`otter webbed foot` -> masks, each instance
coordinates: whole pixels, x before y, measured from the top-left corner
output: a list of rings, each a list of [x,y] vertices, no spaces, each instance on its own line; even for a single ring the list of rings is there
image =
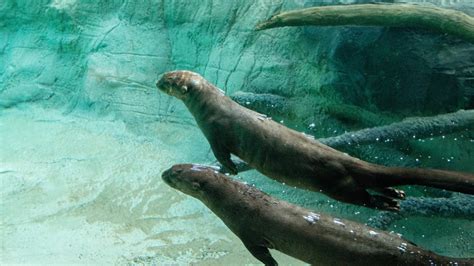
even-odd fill
[[[382,188],[378,188],[374,189],[376,191],[388,197],[396,199],[405,199],[406,194],[405,193],[403,190],[399,190],[392,187],[386,187]]]
[[[230,158],[230,153],[228,153],[228,154],[225,158],[219,157],[218,158],[216,154],[216,158],[222,166],[221,172],[228,173],[232,175],[237,175],[238,173],[237,167],[234,163]]]
[[[231,154],[226,150],[222,148],[219,147],[221,146],[213,145],[211,143],[211,148],[215,157],[223,167],[222,171],[220,172],[228,173],[232,175],[234,175],[238,174],[237,166],[234,163],[231,159]]]
[[[233,164],[231,165],[224,165],[221,161],[222,167],[221,172],[226,173],[233,175],[237,175],[238,173],[237,167],[232,163],[234,162],[230,162]]]
[[[390,197],[385,196],[381,195],[371,195],[369,206],[366,207],[370,207],[383,210],[392,211],[398,212],[400,209],[400,205],[398,201]]]
[[[233,160],[233,162],[235,165],[239,173],[247,171],[253,169],[252,167],[243,161],[237,160]],[[219,163],[218,162],[219,172],[220,172],[224,174],[229,173],[230,175],[230,171],[225,167]]]

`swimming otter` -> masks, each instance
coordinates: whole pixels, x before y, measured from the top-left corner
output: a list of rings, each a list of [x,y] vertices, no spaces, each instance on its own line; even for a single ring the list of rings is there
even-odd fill
[[[278,265],[267,249],[275,249],[306,262],[315,265],[473,265],[474,259],[457,259],[441,256],[421,248],[395,234],[382,231],[358,223],[321,214],[276,199],[252,187],[236,181],[218,172],[212,168],[199,165],[183,164],[174,166],[162,174],[162,178],[168,185],[200,200],[218,216],[242,241],[251,254],[266,265]]]
[[[474,174],[430,169],[419,169],[382,166],[363,161],[331,148],[304,134],[288,128],[261,114],[241,106],[225,96],[223,92],[196,73],[188,71],[174,71],[165,73],[156,86],[162,91],[183,101],[196,120],[199,127],[206,137],[216,158],[232,175],[237,173],[236,167],[230,158],[231,153],[236,155],[255,169],[267,176],[289,185],[324,193],[332,198],[345,202],[369,207],[395,211],[399,209],[398,199],[404,198],[404,192],[390,187],[401,185],[423,185],[465,193],[474,194]],[[366,189],[374,190],[383,195],[371,195]]]

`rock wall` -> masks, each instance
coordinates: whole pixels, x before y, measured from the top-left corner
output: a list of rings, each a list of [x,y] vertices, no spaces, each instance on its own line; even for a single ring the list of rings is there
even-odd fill
[[[160,74],[173,69],[188,69],[198,72],[231,94],[236,91],[269,92],[287,96],[313,94],[336,95],[345,101],[375,111],[436,113],[467,107],[473,96],[474,46],[449,37],[406,29],[363,28],[345,27],[323,28],[307,27],[276,29],[258,32],[252,31],[256,23],[279,11],[318,5],[332,4],[363,3],[368,1],[262,0],[217,1],[207,0],[90,1],[67,0],[7,1],[0,2],[0,106],[4,108],[34,102],[46,107],[63,108],[67,111],[80,109],[100,113],[112,113],[127,121],[142,121],[181,116],[182,106],[157,92],[154,85]],[[465,1],[446,1],[434,0],[430,3],[460,9],[473,15],[474,5]]]

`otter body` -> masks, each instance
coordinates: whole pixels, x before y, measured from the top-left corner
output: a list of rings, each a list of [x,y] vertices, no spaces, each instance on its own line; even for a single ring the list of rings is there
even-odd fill
[[[184,164],[174,166],[163,173],[162,178],[168,185],[200,200],[218,216],[242,241],[251,254],[266,265],[278,265],[272,257],[268,249],[275,249],[306,262],[315,265],[473,265],[474,259],[457,259],[444,257],[420,248],[397,235],[371,228],[362,224],[317,213],[276,199],[252,187],[233,180],[211,168],[198,165]]]
[[[217,160],[232,174],[236,174],[237,170],[229,155],[234,154],[264,175],[289,185],[324,193],[331,197],[344,202],[375,208],[398,211],[399,205],[396,199],[404,198],[404,192],[390,187],[398,185],[425,185],[474,195],[474,174],[428,169],[397,168],[380,166],[357,159],[323,144],[304,134],[288,128],[261,114],[239,105],[224,95],[222,91],[197,74],[189,71],[175,71],[166,73],[157,83],[157,87],[162,91],[183,101],[196,120],[199,127],[206,137]],[[372,195],[366,189],[373,189],[383,195]]]

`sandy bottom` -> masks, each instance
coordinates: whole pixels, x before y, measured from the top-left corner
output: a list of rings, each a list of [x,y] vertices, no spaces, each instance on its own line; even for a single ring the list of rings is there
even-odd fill
[[[176,162],[202,162],[202,158],[212,159],[207,143],[196,127],[168,124],[154,127],[155,134],[161,138],[151,141],[131,133],[124,124],[106,118],[100,119],[77,115],[63,116],[60,112],[35,109],[18,110],[14,109],[2,112],[0,119],[1,151],[0,175],[1,185],[0,213],[2,217],[0,226],[1,236],[1,264],[147,264],[186,264],[190,263],[212,265],[259,264],[245,249],[238,238],[231,233],[219,219],[199,202],[172,189],[162,182],[160,173]],[[302,263],[281,253],[272,252],[282,265],[297,265]]]

